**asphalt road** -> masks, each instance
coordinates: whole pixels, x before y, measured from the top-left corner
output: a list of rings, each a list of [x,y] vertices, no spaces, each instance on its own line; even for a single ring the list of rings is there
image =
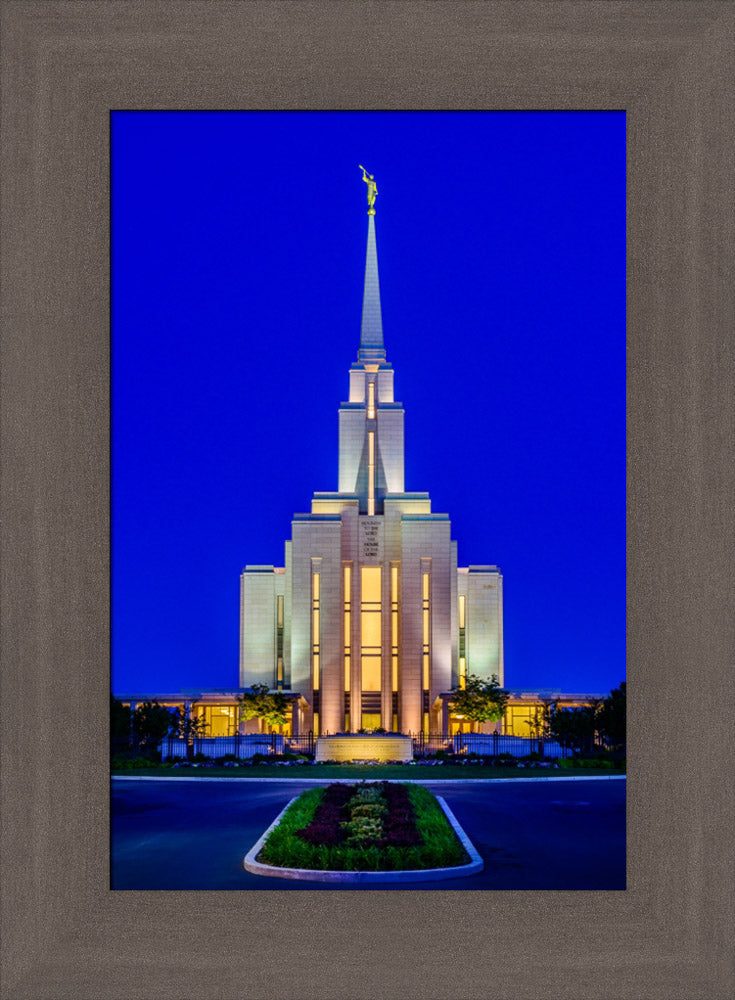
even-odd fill
[[[469,782],[457,784],[423,782],[436,793],[443,796],[486,864],[478,875],[444,881],[370,886],[346,885],[347,890],[424,889],[625,890],[625,780],[541,782]],[[246,853],[289,800],[308,787],[301,783],[277,780],[208,782],[198,779],[171,783],[165,780],[112,781],[111,888],[143,890],[218,889],[339,891],[341,887],[326,883],[267,878],[246,872],[241,864]]]

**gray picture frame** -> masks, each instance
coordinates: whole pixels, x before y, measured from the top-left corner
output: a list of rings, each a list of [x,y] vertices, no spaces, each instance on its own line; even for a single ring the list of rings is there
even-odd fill
[[[27,2],[3,3],[2,214],[3,245],[2,500],[3,997],[14,1000],[156,1000],[435,998],[715,1000],[732,996],[732,663],[735,623],[727,608],[733,592],[733,200],[732,196],[734,7],[731,2],[489,3],[279,2]],[[109,246],[109,111],[116,108],[626,109],[628,117],[628,667],[630,698],[628,889],[624,892],[111,892],[109,887],[107,733],[110,631],[109,569],[110,431]]]

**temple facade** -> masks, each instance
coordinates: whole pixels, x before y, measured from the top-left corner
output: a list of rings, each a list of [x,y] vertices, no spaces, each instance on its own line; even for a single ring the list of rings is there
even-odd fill
[[[383,335],[374,203],[378,188],[368,176],[367,246],[359,348],[349,369],[347,399],[339,405],[338,491],[313,493],[309,512],[294,514],[282,566],[247,565],[240,577],[240,686],[245,689],[256,683],[290,693],[294,700],[293,730],[321,734],[381,728],[389,731],[418,734],[451,731],[447,694],[469,674],[504,682],[502,574],[496,565],[459,566],[449,515],[432,511],[429,492],[406,492],[404,480],[404,409],[394,396],[394,371],[386,356]]]

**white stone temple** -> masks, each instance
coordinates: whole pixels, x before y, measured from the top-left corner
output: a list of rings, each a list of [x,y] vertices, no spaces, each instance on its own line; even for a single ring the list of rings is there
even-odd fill
[[[470,673],[504,682],[502,577],[497,565],[459,566],[448,514],[432,512],[429,493],[404,490],[404,409],[394,398],[394,371],[385,353],[380,297],[374,202],[377,189],[371,177],[368,186],[367,248],[359,350],[349,370],[349,396],[339,407],[338,491],[314,493],[309,513],[295,513],[282,567],[247,565],[241,576],[240,617],[240,685],[244,688],[257,683],[298,695],[293,729],[318,734],[377,729],[414,734],[450,731],[446,694]]]

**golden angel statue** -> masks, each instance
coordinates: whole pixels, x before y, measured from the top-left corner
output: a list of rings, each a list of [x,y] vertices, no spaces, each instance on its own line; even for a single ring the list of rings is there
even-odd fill
[[[375,215],[375,210],[374,206],[376,197],[378,193],[377,185],[372,174],[368,174],[365,168],[361,164],[359,166],[363,173],[363,180],[367,185],[368,215]]]

